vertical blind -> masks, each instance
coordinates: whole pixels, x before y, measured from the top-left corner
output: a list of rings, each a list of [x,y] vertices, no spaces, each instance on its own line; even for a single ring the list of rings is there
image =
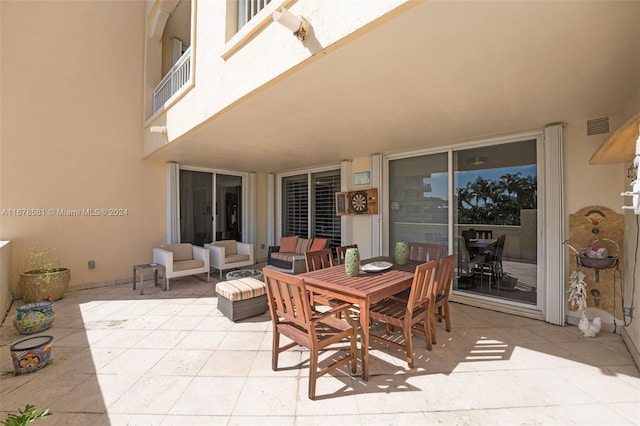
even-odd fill
[[[300,175],[284,177],[282,181],[283,188],[282,223],[283,236],[299,235],[304,238],[328,238],[333,248],[341,243],[341,226],[340,218],[336,215],[334,197],[335,192],[340,190],[340,170],[316,173],[308,173]]]
[[[308,175],[302,175],[292,176],[283,178],[283,205],[282,209],[283,215],[283,221],[282,226],[283,232],[283,236],[290,236],[297,235],[304,238],[308,238],[308,218],[309,206]]]

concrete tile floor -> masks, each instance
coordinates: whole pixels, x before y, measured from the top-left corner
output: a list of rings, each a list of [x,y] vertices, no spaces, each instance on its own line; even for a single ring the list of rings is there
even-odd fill
[[[51,328],[43,333],[55,337],[51,362],[44,369],[25,375],[14,375],[8,346],[24,338],[11,326],[16,311],[10,312],[0,329],[0,420],[28,403],[52,410],[54,415],[36,424],[49,425],[328,425],[342,424],[363,425],[453,424],[458,425],[640,425],[640,374],[620,336],[604,332],[594,339],[582,338],[576,326],[558,327],[542,322],[452,303],[453,332],[445,332],[442,324],[438,323],[438,343],[432,352],[426,351],[424,341],[415,336],[416,366],[408,370],[404,354],[373,343],[369,382],[348,375],[346,368],[318,379],[316,402],[307,399],[308,373],[307,355],[302,350],[291,350],[280,356],[281,371],[271,371],[271,323],[268,314],[233,323],[217,311],[213,278],[211,285],[192,277],[172,280],[170,292],[163,292],[147,280],[143,297],[128,284],[68,292],[55,306],[57,317]]]

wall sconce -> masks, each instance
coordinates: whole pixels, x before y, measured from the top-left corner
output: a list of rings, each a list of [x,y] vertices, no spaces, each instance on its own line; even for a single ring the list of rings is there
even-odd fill
[[[485,164],[487,161],[488,160],[486,156],[475,156],[467,159],[467,163],[471,165],[477,166]]]
[[[292,34],[297,37],[301,41],[305,40],[307,33],[309,29],[309,22],[303,17],[294,15],[286,8],[282,7],[281,11],[277,11],[273,12],[272,16],[274,21],[279,23],[294,33]]]
[[[167,127],[165,126],[151,126],[149,130],[150,130],[151,133],[156,133],[167,134]]]

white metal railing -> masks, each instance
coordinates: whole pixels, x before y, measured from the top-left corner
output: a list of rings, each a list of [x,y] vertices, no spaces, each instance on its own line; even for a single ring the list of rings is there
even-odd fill
[[[238,30],[239,30],[267,5],[272,0],[238,0]]]
[[[179,89],[189,82],[191,73],[191,46],[185,50],[185,51],[176,63],[172,67],[167,74],[155,88],[153,94],[153,111],[154,113],[160,109]]]

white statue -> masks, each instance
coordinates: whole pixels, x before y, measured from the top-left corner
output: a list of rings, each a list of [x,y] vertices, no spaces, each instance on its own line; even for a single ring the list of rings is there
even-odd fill
[[[584,337],[596,337],[601,328],[602,322],[600,317],[595,317],[591,322],[587,317],[584,311],[582,311],[581,318],[578,324],[578,327]]]

